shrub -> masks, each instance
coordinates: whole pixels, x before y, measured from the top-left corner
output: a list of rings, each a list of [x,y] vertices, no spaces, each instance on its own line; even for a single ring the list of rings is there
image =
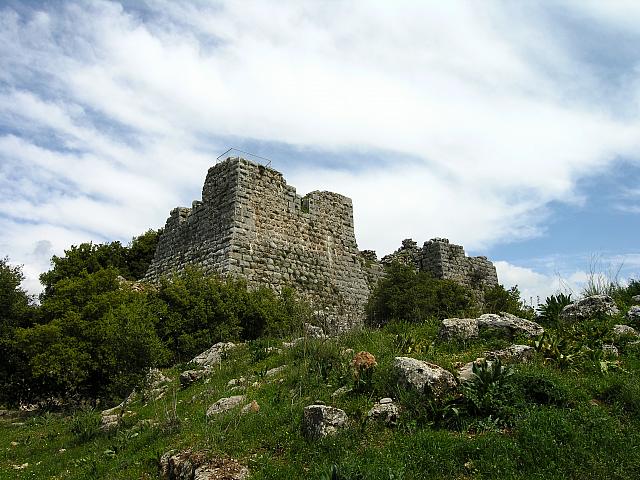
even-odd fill
[[[520,292],[517,285],[507,290],[502,284],[486,289],[484,295],[484,305],[483,309],[484,313],[499,313],[504,312],[512,314],[519,317],[532,320],[535,316],[534,309],[526,304],[521,298]]]
[[[385,269],[385,276],[379,282],[370,296],[367,306],[367,321],[369,325],[378,327],[393,321],[422,322],[430,318],[442,319],[455,316],[464,316],[474,311],[475,306],[473,302],[471,291],[451,280],[434,279],[425,272],[417,272],[413,267],[394,262]]]
[[[166,346],[173,354],[175,361],[187,361],[216,342],[242,339],[251,340],[266,336],[283,336],[301,329],[302,324],[310,314],[310,308],[297,298],[292,289],[285,289],[279,294],[267,288],[249,290],[245,281],[215,276],[209,276],[199,269],[191,267],[170,278],[162,279],[158,292],[150,295],[157,312],[157,327],[159,335]]]
[[[626,310],[633,304],[632,297],[640,294],[640,280],[635,279],[631,279],[625,287],[617,289],[613,294],[614,299],[618,305],[622,310]]]
[[[104,269],[115,269],[122,276],[130,280],[135,280],[143,277],[153,258],[159,236],[161,231],[149,230],[145,233],[132,239],[129,245],[125,247],[118,241],[103,244],[83,243],[77,246],[73,245],[65,252],[64,256],[53,256],[51,261],[52,269],[40,275],[40,279],[45,288],[43,298],[52,294],[58,282],[95,273]]]
[[[22,377],[21,373],[24,369],[24,360],[15,347],[15,333],[17,328],[28,326],[33,320],[34,308],[31,304],[31,299],[20,286],[24,277],[20,266],[10,266],[8,258],[0,259],[0,357],[2,361],[0,365],[0,402],[7,401],[11,391],[20,388]]]
[[[117,271],[111,268],[58,281],[54,290],[42,299],[42,322],[31,327],[16,329],[12,344],[16,356],[20,359],[19,382],[14,382],[11,389],[6,389],[12,403],[26,398],[33,401],[51,396],[69,398],[75,395],[82,397],[110,397],[127,393],[149,367],[167,362],[167,353],[156,334],[154,310],[150,309],[144,294],[119,289],[116,282]]]
[[[473,365],[473,377],[470,381],[462,383],[462,389],[465,410],[472,415],[484,417],[490,417],[504,421],[508,419],[513,413],[515,392],[511,378],[513,372],[511,368],[503,365],[499,359],[489,362],[485,359]]]
[[[520,391],[524,400],[529,403],[540,405],[553,405],[562,407],[568,405],[569,401],[569,393],[567,389],[547,376],[539,373],[525,373],[515,372],[512,378],[513,383]]]
[[[564,307],[571,303],[571,294],[558,293],[557,295],[552,295],[546,298],[545,303],[538,306],[539,314],[539,321],[545,326],[550,326],[557,327],[559,324],[559,316]]]

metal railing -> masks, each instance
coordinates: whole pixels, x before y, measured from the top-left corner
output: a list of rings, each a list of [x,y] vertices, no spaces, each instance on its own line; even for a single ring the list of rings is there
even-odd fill
[[[270,167],[272,162],[270,159],[235,148],[230,148],[216,158],[216,164],[229,158],[235,157],[242,158],[248,160],[252,160],[261,165],[265,167]]]

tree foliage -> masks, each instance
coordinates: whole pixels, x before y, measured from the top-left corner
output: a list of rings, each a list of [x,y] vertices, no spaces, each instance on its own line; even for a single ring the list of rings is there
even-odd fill
[[[21,283],[24,279],[21,266],[11,266],[8,258],[0,258],[0,332],[4,332],[7,329],[22,325],[28,321],[31,311],[31,301],[25,290],[20,287]]]
[[[21,361],[19,354],[16,350],[14,341],[17,329],[29,325],[32,320],[34,308],[30,298],[20,285],[24,278],[21,266],[11,266],[7,257],[0,259],[0,356],[2,360],[0,364],[0,386],[5,387],[11,385],[19,379],[18,371]]]
[[[249,290],[245,281],[206,275],[198,268],[188,268],[172,278],[163,279],[157,293],[153,295],[158,319],[157,326],[160,337],[169,350],[174,353],[176,362],[187,360],[216,342],[241,339],[253,339],[263,336],[277,336],[299,329],[308,311],[304,304],[297,299],[290,289],[278,294],[267,288]]]
[[[430,318],[442,319],[455,316],[463,316],[471,313],[474,309],[474,305],[471,292],[466,288],[451,280],[435,279],[425,272],[416,271],[413,267],[394,262],[386,268],[385,275],[379,282],[370,296],[367,306],[367,320],[370,325],[380,326],[392,321],[422,322]]]
[[[122,394],[131,389],[149,367],[165,363],[170,355],[155,332],[155,312],[150,308],[143,294],[119,288],[117,280],[118,271],[112,267],[81,276],[59,280],[53,293],[42,300],[42,322],[31,327],[16,329],[12,344],[14,352],[21,360],[8,396],[13,403],[26,399],[35,400],[52,396],[65,397],[108,397]]]
[[[535,316],[535,312],[533,308],[529,306],[522,300],[520,292],[517,285],[505,290],[504,285],[497,285],[486,290],[484,297],[484,313],[499,313],[504,312],[512,314],[519,317],[532,320]]]
[[[103,244],[83,243],[77,246],[73,245],[66,251],[64,256],[52,256],[52,268],[39,277],[45,288],[44,297],[51,295],[57,283],[62,280],[91,274],[107,268],[115,268],[121,276],[132,281],[143,277],[153,258],[161,231],[149,230],[145,233],[133,238],[129,246],[124,246],[118,241]]]

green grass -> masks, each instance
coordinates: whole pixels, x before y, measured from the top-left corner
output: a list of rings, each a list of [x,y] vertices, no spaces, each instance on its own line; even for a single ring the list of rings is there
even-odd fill
[[[212,376],[181,391],[178,384],[179,368],[164,371],[175,381],[163,399],[137,403],[127,407],[133,412],[117,430],[105,433],[96,428],[97,411],[86,410],[21,417],[0,417],[0,479],[122,479],[157,478],[159,456],[168,450],[188,449],[237,458],[251,469],[253,479],[329,478],[334,464],[341,479],[406,479],[455,478],[459,479],[640,478],[640,348],[631,346],[622,350],[621,368],[604,374],[577,365],[562,371],[539,357],[529,364],[515,366],[507,389],[490,400],[496,403],[496,412],[510,412],[503,418],[473,416],[463,413],[452,421],[438,422],[436,416],[451,411],[446,405],[432,405],[397,389],[390,369],[394,355],[414,356],[453,370],[454,363],[473,360],[484,351],[507,346],[510,342],[494,337],[466,343],[433,343],[438,328],[434,322],[423,325],[388,325],[385,329],[351,332],[337,339],[307,342],[279,353],[266,354],[248,345],[237,348]],[[353,424],[334,437],[310,443],[301,436],[302,408],[318,400],[345,410]],[[207,421],[205,410],[219,398],[235,394],[226,382],[239,376],[252,377],[262,385],[247,387],[247,400],[258,400],[260,412],[241,416],[236,410]],[[371,384],[355,393],[332,399],[331,392],[353,382],[347,348],[374,353],[378,363]],[[405,401],[404,413],[395,429],[365,421],[366,413],[376,401],[386,395]],[[427,345],[417,355],[400,352],[394,339],[400,331]],[[289,367],[279,375],[267,379],[262,372],[284,364]],[[260,341],[259,346],[279,346],[281,341]],[[465,407],[460,398],[452,398],[452,404]],[[13,469],[26,463],[24,470]]]

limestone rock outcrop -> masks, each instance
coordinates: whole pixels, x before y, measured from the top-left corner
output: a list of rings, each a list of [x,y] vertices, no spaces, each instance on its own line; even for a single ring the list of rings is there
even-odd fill
[[[431,395],[436,398],[439,398],[457,387],[457,383],[453,375],[448,371],[437,365],[427,362],[408,357],[395,357],[393,364],[394,371],[399,385],[425,395]]]
[[[215,344],[207,350],[201,353],[192,359],[189,363],[194,363],[204,368],[210,367],[219,364],[223,359],[225,354],[237,346],[231,342],[220,342]]]
[[[348,419],[347,415],[343,410],[333,407],[317,404],[307,406],[303,409],[302,428],[303,436],[308,439],[316,439],[336,434],[339,429],[343,428],[347,425]]]
[[[387,397],[388,398],[383,398],[370,409],[367,415],[368,419],[377,421],[381,421],[388,426],[396,426],[400,412],[399,406],[394,403],[392,399]]]
[[[241,464],[236,460],[229,458],[216,458],[210,459],[203,453],[186,450],[181,452],[169,451],[162,455],[160,459],[160,472],[163,480],[245,480],[249,475],[249,471],[247,467]]]
[[[525,345],[512,345],[504,349],[493,351],[485,352],[483,357],[479,357],[475,360],[467,363],[458,369],[458,379],[462,382],[466,382],[471,381],[474,377],[473,366],[478,365],[486,360],[489,366],[498,359],[503,363],[525,363],[532,359],[535,354],[535,348]]]
[[[560,314],[560,320],[565,323],[572,323],[581,322],[592,318],[598,315],[614,315],[620,313],[614,301],[610,296],[604,295],[593,295],[572,303],[564,307]]]
[[[613,326],[613,333],[614,337],[624,337],[622,336],[639,337],[640,333],[637,330],[630,326],[626,325],[620,325],[618,324]]]
[[[534,337],[544,333],[543,327],[535,322],[517,317],[511,314],[505,312],[498,314],[486,314],[474,319],[461,319],[455,318],[443,320],[439,331],[439,337],[444,340],[455,339],[464,340],[478,337],[481,333],[490,332],[501,334],[507,337],[512,337],[518,335],[523,335],[529,337]]]
[[[632,324],[636,326],[640,327],[640,306],[632,306],[628,311],[626,315],[628,321]]]
[[[219,414],[233,409],[245,402],[246,398],[244,395],[236,395],[234,396],[222,398],[217,401],[208,408],[206,414],[207,417],[211,417]]]

